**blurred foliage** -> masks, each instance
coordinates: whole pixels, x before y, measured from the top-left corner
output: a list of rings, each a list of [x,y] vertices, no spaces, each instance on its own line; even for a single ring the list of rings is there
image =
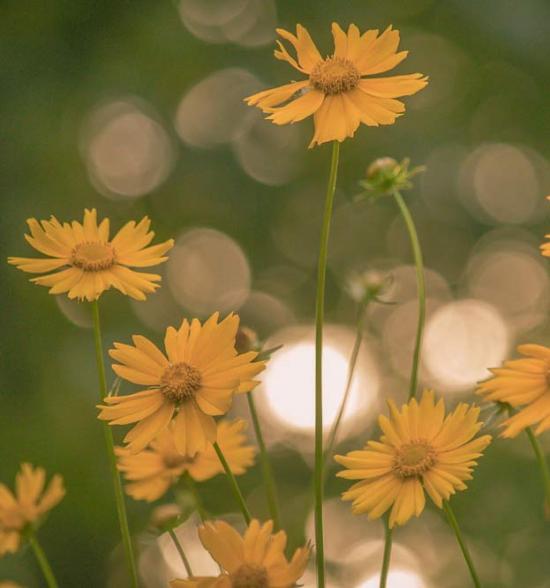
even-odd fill
[[[315,250],[329,147],[306,152],[311,121],[301,123],[302,164],[293,182],[267,186],[246,175],[227,146],[206,150],[189,148],[180,141],[172,124],[181,96],[205,76],[222,68],[239,67],[253,72],[266,85],[288,80],[289,68],[271,57],[272,43],[254,49],[228,44],[209,44],[192,36],[182,25],[174,5],[167,0],[45,2],[4,0],[1,10],[0,114],[2,123],[0,241],[4,255],[28,255],[23,236],[26,217],[80,218],[84,207],[95,207],[116,226],[148,213],[161,240],[194,226],[209,226],[233,236],[248,256],[254,279],[282,261],[303,276],[299,286],[287,292],[285,300],[300,321],[312,320],[315,262],[283,259],[273,227],[303,219],[305,205],[310,226],[304,227],[303,246]],[[390,23],[402,31],[402,46],[412,52],[400,71],[430,74],[431,84],[425,94],[408,100],[408,113],[391,128],[362,129],[343,145],[338,194],[339,207],[349,206],[370,161],[385,155],[424,164],[435,149],[449,145],[470,151],[485,141],[521,144],[549,158],[550,110],[546,102],[550,91],[550,4],[544,0],[423,0],[290,2],[277,1],[278,25],[291,29],[297,21],[307,26],[326,54],[330,51],[329,27],[332,20],[357,23],[362,28],[384,28]],[[45,289],[30,285],[26,276],[3,263],[0,267],[2,321],[0,389],[0,480],[11,483],[22,459],[65,475],[68,495],[39,533],[62,586],[106,586],[112,552],[118,541],[116,516],[99,423],[95,420],[96,383],[91,332],[68,321]],[[525,438],[495,442],[481,462],[469,490],[452,501],[476,555],[486,587],[548,588],[550,524],[542,518],[542,489]],[[91,184],[79,148],[82,124],[98,103],[135,95],[152,106],[176,149],[176,165],[167,180],[144,198],[114,201],[106,199]],[[434,209],[415,189],[410,197],[424,246],[427,266],[440,272],[459,295],[460,279],[475,242],[500,224],[482,220],[460,205],[456,195],[455,168],[438,183],[442,196]],[[354,246],[354,259],[370,264],[382,258],[411,262],[404,231],[391,202],[357,206],[365,227]],[[281,488],[284,519],[294,546],[303,539],[309,498],[310,468],[296,451],[282,448],[275,456],[275,469]],[[128,300],[112,292],[102,298],[105,345],[137,333],[160,337],[140,322]],[[29,552],[0,560],[0,578],[13,578],[30,587],[41,586],[39,573]],[[354,308],[342,292],[342,275],[333,267],[329,272],[328,319],[352,324]],[[199,487],[209,511],[221,514],[235,508],[222,476]],[[458,548],[448,566],[432,574],[437,587],[465,586]],[[265,514],[258,467],[242,478],[244,491],[250,493],[252,510]],[[147,526],[149,505],[127,501],[132,528],[138,533]],[[521,226],[535,244],[541,240],[546,221],[542,216]],[[547,340],[545,319],[520,337]],[[332,478],[327,495],[336,496],[346,485]],[[309,191],[314,197],[294,205],[297,190]],[[550,188],[547,176],[539,183],[540,200]],[[367,431],[347,447],[365,441]]]

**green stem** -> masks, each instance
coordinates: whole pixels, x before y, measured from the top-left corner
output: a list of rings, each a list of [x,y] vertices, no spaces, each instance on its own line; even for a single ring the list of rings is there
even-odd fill
[[[276,531],[280,528],[280,519],[277,498],[276,487],[269,458],[266,448],[253,397],[253,392],[249,391],[246,395],[256,437],[260,453],[260,459],[264,481],[267,500],[271,517]]]
[[[325,466],[333,451],[336,440],[339,427],[348,402],[358,357],[363,338],[364,320],[367,306],[366,302],[362,302],[359,307],[357,315],[356,330],[356,334],[352,350],[348,367],[348,371],[344,394],[340,405],[338,413],[328,437],[324,454],[324,464]]]
[[[481,584],[480,582],[469,552],[461,533],[456,517],[448,501],[443,501],[443,508],[447,516],[450,525],[454,532],[467,565],[474,585],[477,588],[481,588]]]
[[[58,584],[48,560],[46,555],[39,543],[36,536],[33,532],[29,537],[29,541],[46,581],[48,588],[58,588]]]
[[[189,490],[193,496],[195,503],[195,507],[200,518],[203,523],[209,518],[208,514],[203,505],[197,488],[195,482],[187,471],[183,476],[185,482]]]
[[[384,547],[382,568],[381,571],[379,588],[386,588],[388,574],[389,572],[392,548],[392,530],[389,526],[389,516],[384,519],[385,535],[385,542]]]
[[[168,532],[176,548],[185,567],[188,577],[191,578],[193,574],[190,564],[182,547],[173,529],[169,529]]]
[[[222,451],[217,442],[214,442],[213,446],[224,469],[235,498],[239,506],[246,524],[249,525],[252,519],[249,511],[241,491],[234,475]]]
[[[329,238],[337,176],[339,157],[339,141],[333,141],[331,162],[326,194],[320,242],[317,278],[315,339],[315,453],[314,486],[315,532],[317,577],[317,588],[324,588],[325,582],[324,547],[323,528],[323,507],[324,483],[323,467],[324,463],[323,446],[323,419],[322,408],[323,404],[322,383],[322,364],[325,288]]]
[[[405,201],[399,192],[396,189],[393,194],[405,223],[409,236],[412,248],[415,265],[418,297],[418,319],[414,351],[411,371],[409,395],[409,399],[414,398],[416,394],[423,332],[425,323],[426,305],[426,298],[425,283],[422,251],[413,218]]]
[[[545,513],[548,513],[550,509],[550,473],[547,462],[539,442],[529,426],[525,430],[525,431],[533,448],[540,471],[544,489],[545,497]]]
[[[117,467],[112,430],[108,424],[103,422],[103,430],[109,463],[113,481],[119,524],[124,549],[131,580],[132,588],[138,588],[138,577],[136,565],[129,528],[122,485]],[[95,350],[100,389],[100,397],[102,401],[107,395],[107,388],[105,368],[102,344],[99,308],[98,300],[92,301],[92,309],[94,330]]]

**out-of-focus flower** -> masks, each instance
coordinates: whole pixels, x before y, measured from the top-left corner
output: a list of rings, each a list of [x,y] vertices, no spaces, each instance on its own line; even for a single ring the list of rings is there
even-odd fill
[[[175,580],[170,583],[172,588],[292,588],[303,574],[309,557],[309,547],[303,547],[296,550],[290,562],[285,558],[286,534],[282,531],[272,534],[274,524],[270,521],[262,525],[256,520],[252,520],[243,537],[228,524],[222,521],[208,522],[199,528],[199,536],[203,545],[224,571],[217,577],[198,577],[181,580]]]
[[[209,443],[204,451],[199,451],[193,456],[180,455],[175,443],[174,422],[168,427],[160,432],[148,448],[136,454],[132,454],[122,447],[117,448],[118,462],[118,469],[123,472],[128,482],[125,487],[127,494],[137,500],[153,501],[161,497],[186,471],[195,481],[205,481],[224,471],[213,446]],[[242,420],[221,420],[216,423],[217,427],[217,441],[233,473],[237,475],[243,474],[254,462],[254,448],[246,443],[247,439],[243,432],[246,427],[246,422]]]
[[[510,438],[516,436],[527,427],[538,424],[535,430],[535,434],[539,434],[550,428],[550,348],[535,344],[524,344],[517,347],[518,352],[527,357],[504,362],[503,367],[490,369],[494,376],[479,384],[476,392],[489,401],[507,403],[515,408],[521,407],[520,411],[503,422],[504,430],[500,436]]]
[[[105,218],[98,226],[96,210],[85,210],[83,224],[76,221],[61,224],[53,215],[49,220],[38,221],[33,218],[27,220],[31,234],[24,237],[31,246],[48,257],[44,259],[9,257],[7,261],[25,272],[42,274],[52,272],[47,275],[30,279],[34,283],[48,287],[50,294],[68,293],[68,297],[92,301],[112,287],[137,300],[143,300],[159,286],[160,275],[134,271],[131,267],[148,267],[157,265],[168,259],[163,255],[173,247],[173,239],[148,248],[155,233],[149,230],[150,220],[145,216],[138,224],[131,220],[110,240],[109,235],[110,220]]]
[[[425,166],[417,166],[410,169],[410,160],[406,158],[399,162],[392,158],[388,157],[384,157],[376,160],[368,167],[365,179],[358,182],[365,191],[356,198],[359,199],[366,197],[373,198],[391,194],[395,191],[401,191],[413,188],[412,178],[425,170]]]
[[[550,257],[550,241],[549,241],[540,245],[541,252],[543,256]],[[550,234],[546,234],[545,237],[546,239],[550,239]]]
[[[15,493],[11,492],[4,484],[0,484],[0,556],[9,553],[14,553],[20,548],[24,534],[29,527],[37,526],[44,515],[61,501],[65,494],[62,477],[58,475],[53,476],[47,488],[45,488],[45,470],[39,467],[35,468],[27,463],[22,463],[20,471],[17,475]]]
[[[425,490],[436,505],[441,508],[443,500],[448,500],[455,491],[467,489],[464,481],[472,478],[471,473],[477,459],[490,442],[492,437],[486,435],[473,439],[483,424],[478,420],[479,408],[461,402],[454,411],[446,416],[443,398],[435,403],[433,391],[425,391],[419,404],[414,398],[399,411],[393,401],[389,400],[390,418],[380,415],[379,425],[384,434],[379,441],[369,441],[364,449],[350,452],[345,456],[335,456],[336,461],[348,468],[336,475],[347,479],[360,480],[343,494],[343,499],[353,501],[352,509],[355,514],[367,513],[370,519],[379,518],[392,506],[389,522],[390,527],[405,524],[413,515],[420,516],[425,506]]]
[[[20,585],[12,581],[0,581],[0,588],[22,588]]]
[[[216,440],[217,428],[213,417],[225,414],[231,406],[234,394],[251,391],[257,383],[253,378],[265,368],[265,361],[254,361],[258,354],[254,352],[238,354],[235,348],[235,338],[239,323],[239,316],[231,314],[218,324],[219,313],[215,312],[203,325],[195,318],[190,324],[185,318],[179,329],[168,327],[164,342],[166,355],[144,336],[133,336],[134,346],[117,343],[109,352],[112,358],[121,363],[113,364],[113,370],[121,378],[150,388],[125,396],[106,396],[98,418],[114,425],[137,423],[124,438],[128,450],[134,453],[141,451],[174,419],[173,438],[176,448],[181,455],[192,456],[207,449],[208,445]]]
[[[305,80],[262,91],[246,99],[248,104],[259,107],[273,123],[280,125],[297,122],[313,115],[315,131],[309,147],[335,140],[342,142],[348,137],[352,137],[361,123],[371,126],[390,125],[406,110],[404,104],[395,98],[414,94],[426,86],[428,78],[419,73],[381,78],[363,78],[391,70],[407,57],[408,51],[397,52],[400,38],[399,32],[390,26],[380,36],[378,30],[370,30],[361,35],[357,26],[351,23],[346,34],[337,23],[332,23],[332,30],[335,48],[333,55],[323,59],[307,30],[298,23],[295,35],[283,29],[277,29],[278,34],[293,45],[297,55],[295,60],[280,41],[274,54],[277,59],[286,61],[296,69],[309,77]]]
[[[364,304],[374,300],[386,303],[378,298],[388,289],[392,282],[392,275],[375,270],[369,270],[361,272],[353,272],[348,276],[345,286],[346,291],[352,300],[359,304]]]

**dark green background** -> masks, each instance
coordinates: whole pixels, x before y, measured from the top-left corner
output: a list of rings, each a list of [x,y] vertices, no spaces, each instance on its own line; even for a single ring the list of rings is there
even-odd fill
[[[320,213],[330,147],[305,152],[312,121],[303,122],[303,163],[293,184],[269,188],[247,176],[225,146],[210,150],[191,149],[180,142],[171,124],[180,98],[195,83],[218,69],[235,66],[248,69],[268,84],[283,83],[295,76],[286,65],[271,59],[272,45],[251,49],[204,43],[186,31],[170,1],[17,2],[5,0],[0,8],[0,127],[1,192],[0,239],[2,256],[30,254],[23,238],[26,217],[80,219],[84,207],[95,207],[116,226],[149,213],[160,239],[177,235],[182,229],[198,225],[216,228],[236,238],[248,256],[254,277],[282,260],[269,229],[297,185],[318,186],[319,197],[310,213],[315,219]],[[359,0],[303,2],[277,1],[279,25],[291,29],[297,21],[307,26],[326,54],[329,50],[330,21],[355,22],[362,29],[392,25],[402,30],[402,47],[409,48],[406,38],[423,32],[444,40],[461,55],[449,86],[437,86],[441,68],[430,69],[430,56],[415,57],[414,50],[399,72],[423,71],[446,97],[426,107],[413,107],[394,127],[358,130],[356,138],[343,144],[337,206],[343,206],[357,191],[357,183],[370,160],[387,154],[422,164],[434,149],[450,142],[471,150],[484,141],[522,143],[548,158],[550,147],[550,64],[550,4],[544,0],[369,1]],[[95,419],[96,380],[91,332],[69,323],[45,289],[32,286],[25,275],[6,264],[0,266],[1,349],[0,360],[0,479],[11,485],[20,461],[27,460],[65,476],[68,494],[39,533],[62,587],[106,587],[110,554],[117,542],[117,523],[99,423]],[[485,587],[550,587],[550,523],[543,520],[541,486],[524,438],[512,442],[526,451],[512,451],[510,441],[491,445],[468,491],[452,501],[465,531],[475,546]],[[107,200],[92,187],[78,149],[79,133],[85,117],[100,101],[135,95],[152,104],[176,146],[178,160],[169,178],[154,192],[129,204]],[[467,233],[469,247],[493,228],[455,204],[452,172],[441,183],[445,221],[427,208],[416,189],[409,198],[421,227],[427,266],[438,269],[459,296],[460,276],[469,253],[450,238],[457,226]],[[275,469],[284,489],[285,516],[295,544],[302,537],[310,471],[297,453],[279,451]],[[388,243],[387,232],[397,213],[389,201],[367,212],[364,241],[357,244],[358,258],[367,262],[385,257],[411,262],[403,227],[398,223],[397,243]],[[140,323],[124,297],[110,292],[102,298],[106,345],[138,331],[158,338]],[[0,560],[0,578],[15,578],[26,586],[41,586],[40,576],[30,553],[20,553]],[[285,298],[300,320],[313,320],[314,267],[299,267],[305,278],[301,286]],[[340,276],[330,271],[327,313],[331,320],[352,323],[353,307],[341,294]],[[206,502],[214,512],[224,512],[234,507],[221,478],[203,487]],[[457,550],[455,559],[431,579],[440,588],[456,586],[456,574],[465,572]],[[131,526],[137,532],[145,528],[149,507],[128,501]],[[543,238],[545,218],[523,227],[536,243]],[[256,468],[242,479],[246,492],[261,484]],[[544,340],[544,320],[534,334],[522,333],[522,339]],[[347,485],[331,481],[328,494],[335,495]],[[541,184],[541,200],[550,186]],[[496,99],[480,111],[488,98]],[[425,559],[427,578],[432,573]]]

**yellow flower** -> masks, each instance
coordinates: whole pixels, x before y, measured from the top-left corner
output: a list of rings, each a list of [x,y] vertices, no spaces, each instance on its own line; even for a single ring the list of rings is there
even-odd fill
[[[361,123],[372,126],[393,124],[405,109],[404,104],[395,98],[414,94],[426,86],[428,78],[419,73],[387,77],[365,77],[389,71],[406,58],[408,51],[397,52],[400,38],[399,32],[390,26],[380,36],[378,30],[370,30],[361,35],[356,25],[350,25],[346,34],[336,22],[331,25],[335,48],[333,55],[324,60],[304,26],[296,25],[296,35],[282,29],[277,29],[278,34],[293,45],[297,55],[295,60],[280,41],[274,54],[277,59],[286,61],[301,73],[308,75],[308,79],[266,90],[246,98],[247,104],[257,106],[265,113],[269,113],[268,119],[278,125],[297,122],[313,114],[315,130],[310,146],[336,140],[342,142],[348,137],[352,137]]]
[[[527,427],[539,423],[534,433],[539,434],[550,428],[550,348],[535,344],[524,344],[517,347],[518,352],[527,357],[521,359],[506,361],[502,368],[495,368],[490,370],[494,376],[478,385],[477,392],[489,401],[509,403],[512,407],[523,407],[519,412],[502,423],[507,428],[502,432],[501,437],[511,438],[516,436]]]
[[[550,241],[544,243],[540,245],[541,252],[543,256],[550,257]],[[546,234],[544,238],[550,239],[550,234]]]
[[[199,529],[199,536],[202,543],[224,572],[219,577],[195,577],[184,580],[175,580],[170,583],[172,588],[292,588],[304,573],[309,555],[309,549],[305,547],[296,550],[290,562],[285,558],[286,536],[284,530],[272,535],[273,523],[270,521],[262,525],[256,520],[252,520],[243,537],[229,525],[222,521],[208,522]]]
[[[69,298],[95,300],[105,291],[112,287],[137,300],[145,300],[145,294],[153,292],[159,285],[155,283],[161,280],[159,275],[135,271],[129,267],[148,267],[158,265],[167,259],[164,255],[173,245],[173,240],[149,247],[155,232],[149,231],[150,221],[146,216],[138,224],[131,220],[110,240],[109,235],[110,219],[104,219],[98,226],[96,210],[85,210],[83,222],[61,223],[54,217],[39,222],[33,218],[27,220],[32,235],[24,235],[31,246],[48,257],[43,259],[9,257],[8,262],[27,272],[40,274],[52,272],[47,275],[31,279],[34,283],[48,287],[50,294],[68,293]]]
[[[27,463],[23,463],[20,471],[16,477],[16,490],[14,495],[4,484],[0,484],[0,556],[6,553],[14,553],[19,549],[22,541],[22,535],[28,526],[37,523],[41,517],[59,503],[65,494],[62,477],[55,474],[45,490],[45,471],[40,467],[35,468]]]
[[[161,497],[186,471],[195,481],[205,481],[224,471],[212,444],[208,444],[206,449],[197,453],[193,456],[183,456],[178,451],[175,444],[174,424],[173,423],[155,438],[149,448],[134,455],[123,448],[117,448],[118,468],[130,483],[126,483],[126,491],[128,495],[137,500],[153,501]],[[242,420],[229,421],[221,420],[217,422],[217,441],[234,474],[241,475],[254,463],[254,448],[246,444],[246,437],[243,433],[247,423]]]
[[[419,404],[414,398],[399,411],[393,402],[389,400],[390,418],[380,415],[379,424],[383,434],[379,441],[369,441],[365,449],[351,452],[344,456],[335,456],[336,461],[349,468],[336,474],[346,479],[361,480],[343,494],[343,500],[353,500],[352,510],[355,514],[368,513],[369,519],[379,518],[393,505],[389,521],[390,526],[405,524],[413,515],[420,516],[425,506],[425,491],[439,508],[457,490],[466,490],[465,480],[469,480],[477,459],[490,442],[491,437],[486,435],[473,439],[483,424],[478,421],[479,408],[460,403],[453,412],[446,416],[444,403],[442,399],[435,403],[433,391],[425,391]]]
[[[99,417],[113,425],[137,424],[129,431],[124,440],[132,454],[141,451],[174,419],[173,437],[175,445],[180,454],[191,456],[207,449],[208,443],[216,441],[216,424],[213,417],[225,414],[231,406],[234,394],[250,391],[257,383],[252,378],[264,369],[265,361],[254,362],[258,352],[238,354],[235,348],[235,338],[239,323],[238,316],[231,314],[218,324],[219,313],[215,313],[202,325],[196,318],[190,323],[185,319],[178,330],[172,327],[167,329],[164,341],[166,356],[150,341],[142,336],[133,336],[134,346],[117,343],[109,353],[119,363],[112,366],[118,376],[131,382],[150,388],[125,396],[110,396],[105,398]]]
[[[10,581],[0,581],[0,588],[20,588],[22,587],[18,584],[14,582]]]

